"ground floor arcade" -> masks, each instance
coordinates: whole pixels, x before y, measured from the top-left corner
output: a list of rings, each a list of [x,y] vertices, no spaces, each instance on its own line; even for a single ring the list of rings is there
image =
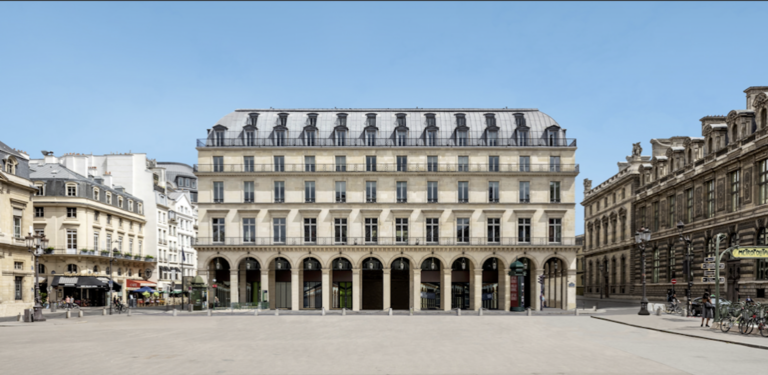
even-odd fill
[[[271,309],[318,309],[385,310],[389,309],[448,310],[460,308],[464,310],[493,309],[508,310],[512,307],[540,308],[542,292],[547,306],[567,309],[575,307],[575,248],[566,247],[527,250],[506,248],[477,250],[472,248],[437,247],[432,249],[305,247],[198,248],[200,269],[198,273],[210,288],[209,301],[219,307],[228,307],[232,304],[253,304],[266,301]],[[514,277],[508,274],[510,265],[519,260],[524,266],[526,276]]]

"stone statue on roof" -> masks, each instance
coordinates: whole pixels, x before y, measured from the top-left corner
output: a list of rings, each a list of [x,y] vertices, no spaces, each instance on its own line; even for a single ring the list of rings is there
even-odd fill
[[[640,157],[642,152],[641,142],[639,142],[633,144],[632,156],[635,157]]]
[[[585,193],[592,189],[592,180],[585,178],[583,182],[584,186],[584,191]]]

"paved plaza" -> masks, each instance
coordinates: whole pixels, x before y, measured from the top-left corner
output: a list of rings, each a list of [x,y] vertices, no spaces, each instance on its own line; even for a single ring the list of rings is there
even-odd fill
[[[234,315],[218,312],[213,315],[181,313],[176,317],[161,311],[147,312],[132,315],[92,316],[76,319],[54,319],[34,324],[0,322],[0,354],[4,374],[79,374],[95,371],[117,374],[153,373],[178,374],[570,374],[709,374],[757,371],[765,366],[765,350],[665,333],[582,316],[386,316],[352,315],[344,316]],[[651,316],[645,319],[663,319]]]

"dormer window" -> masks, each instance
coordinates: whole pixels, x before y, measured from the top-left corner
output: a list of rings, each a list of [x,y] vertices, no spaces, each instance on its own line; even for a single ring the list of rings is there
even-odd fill
[[[254,130],[250,129],[246,129],[244,132],[245,138],[245,145],[248,146],[255,146],[255,134]]]
[[[465,127],[466,125],[466,121],[465,114],[456,114],[456,126],[459,127]]]
[[[13,156],[9,156],[7,160],[5,162],[5,172],[9,174],[15,175],[17,170],[18,163],[15,157]]]
[[[34,184],[36,185],[37,190],[35,194],[37,196],[44,196],[45,194],[45,183],[41,182],[38,182]]]
[[[76,197],[77,195],[77,184],[73,183],[68,183],[66,186],[66,195],[70,197]]]
[[[107,192],[106,195],[107,204],[111,205],[112,203],[112,194],[109,192]]]
[[[138,205],[138,212],[139,214],[143,214],[143,206],[140,202]],[[140,227],[141,229],[141,226]]]
[[[467,146],[468,140],[468,131],[466,130],[458,130],[457,133],[457,145],[460,146]]]
[[[369,146],[375,146],[376,144],[376,130],[372,129],[368,129],[365,133],[366,137],[366,145]]]
[[[278,146],[284,146],[285,144],[285,130],[276,130],[275,133],[275,145]]]
[[[432,114],[430,113],[425,115],[426,117],[426,123],[427,127],[435,127],[436,125],[436,121],[435,114]]]
[[[119,208],[123,208],[123,199],[122,197],[118,197],[118,206]]]
[[[496,121],[495,114],[485,114],[486,127],[493,128],[491,127],[496,127]]]
[[[525,119],[524,114],[520,113],[515,113],[514,115],[516,128],[517,127],[527,127]]]
[[[399,130],[398,129],[396,133],[397,141],[397,145],[400,146],[406,146],[407,144],[407,131],[403,129]]]
[[[225,131],[218,130],[214,132],[215,138],[215,145],[219,147],[224,146]]]
[[[427,134],[427,146],[436,146],[437,144],[437,131],[435,130],[428,130],[426,136]]]
[[[319,116],[315,113],[311,113],[307,115],[308,117],[307,122],[307,126],[314,127],[318,126],[317,125],[317,116]]]
[[[488,130],[486,134],[486,138],[488,146],[497,146],[498,144],[498,131],[496,130]]]
[[[396,126],[399,127],[406,127],[406,114],[402,113],[398,113],[400,114],[396,114]]]
[[[347,120],[347,116],[349,116],[345,113],[340,113],[338,114],[337,115],[337,126],[344,127],[346,127]]]
[[[129,200],[128,203],[128,209],[129,211],[133,211],[133,203],[135,203],[131,200]]]
[[[256,126],[257,128],[257,122],[259,114],[260,113],[249,113],[248,116],[249,116],[249,120],[248,125],[249,125],[255,128]]]
[[[97,188],[93,188],[93,198],[94,200],[99,201],[100,199],[100,190]]]
[[[378,116],[374,113],[368,113],[370,114],[366,114],[366,126],[369,127],[376,127],[376,116]]]
[[[278,126],[287,127],[287,122],[288,114],[286,113],[281,113],[279,114],[278,115]]]
[[[555,125],[547,129],[545,134],[547,138],[547,145],[550,146],[559,146],[558,137],[558,133],[559,129],[560,128]]]
[[[339,128],[335,130],[335,140],[336,146],[345,146],[346,144],[346,133],[347,133],[345,129],[344,129]]]

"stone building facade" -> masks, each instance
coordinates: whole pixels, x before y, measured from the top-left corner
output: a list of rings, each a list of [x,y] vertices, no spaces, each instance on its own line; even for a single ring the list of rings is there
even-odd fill
[[[0,317],[16,315],[33,306],[34,302],[34,258],[27,248],[24,237],[29,234],[29,229],[32,223],[33,209],[31,197],[35,190],[29,179],[29,156],[23,152],[12,148],[1,142],[0,144]]]
[[[687,251],[685,243],[680,238],[678,223],[683,223],[683,234],[692,238],[692,277],[694,297],[714,288],[714,283],[704,283],[702,264],[705,257],[714,255],[714,237],[720,233],[728,234],[728,240],[720,247],[766,245],[766,232],[768,209],[768,146],[768,86],[746,88],[746,110],[731,110],[726,116],[708,116],[701,118],[701,137],[677,137],[651,140],[653,157],[648,161],[642,160],[631,185],[636,184],[631,201],[631,233],[642,227],[651,229],[651,240],[646,252],[646,279],[649,297],[664,297],[668,289],[673,289],[671,279],[676,279],[678,297],[685,286],[686,276],[683,271],[683,264]],[[725,282],[721,291],[730,301],[747,297],[765,299],[765,291],[768,286],[768,263],[764,260],[745,260],[729,259],[726,255]],[[636,246],[630,244],[622,249],[603,248],[595,243],[594,248],[609,259],[626,254],[630,260],[630,293],[636,296],[640,294],[642,260]],[[594,189],[584,201],[586,226],[596,228],[598,221],[586,208],[595,204],[600,193]],[[593,288],[608,285],[609,289],[614,287],[612,283],[592,282]],[[593,280],[597,275],[597,270],[588,270],[588,279]]]
[[[576,142],[550,116],[533,109],[283,110],[237,110],[220,119],[204,139],[198,140],[199,233],[195,247],[198,253],[198,273],[212,287],[221,305],[258,302],[266,293],[271,308],[303,309],[307,308],[394,309],[507,309],[514,304],[537,307],[542,285],[535,283],[536,275],[548,274],[545,290],[549,305],[572,309],[575,305],[575,281],[574,181],[579,169],[575,161]],[[518,259],[528,268],[521,294],[512,293],[508,268]]]
[[[157,260],[150,254],[145,236],[146,224],[143,200],[127,193],[123,187],[113,185],[109,175],[96,177],[80,175],[64,166],[47,151],[43,160],[33,161],[30,165],[30,178],[36,189],[33,199],[34,209],[32,225],[36,234],[44,233],[50,242],[40,259],[39,272],[41,279],[41,287],[52,294],[52,300],[59,301],[67,296],[74,297],[81,305],[98,306],[107,306],[110,279],[115,283],[112,288],[125,302],[128,279],[143,280],[151,276]]]

